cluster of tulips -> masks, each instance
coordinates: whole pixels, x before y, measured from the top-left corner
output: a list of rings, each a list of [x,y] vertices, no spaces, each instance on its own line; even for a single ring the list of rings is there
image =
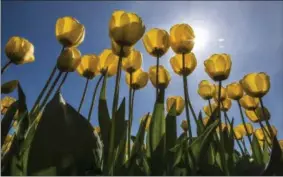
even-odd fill
[[[127,134],[125,138],[125,163],[137,150],[137,145],[131,143],[135,93],[146,86],[149,79],[155,88],[156,100],[153,113],[147,114],[141,119],[141,123],[149,136],[149,144],[142,142],[142,149],[150,149],[149,153],[153,154],[162,138],[153,143],[155,139],[165,135],[167,130],[167,123],[165,119],[163,109],[158,109],[159,103],[164,103],[164,93],[170,84],[171,76],[167,69],[158,63],[171,46],[176,55],[169,60],[173,71],[183,79],[183,92],[184,98],[180,96],[169,96],[166,101],[168,116],[178,117],[185,108],[186,120],[182,121],[181,127],[184,131],[182,135],[187,136],[188,146],[193,146],[195,138],[191,129],[193,120],[198,130],[208,128],[213,122],[217,122],[216,133],[213,137],[220,146],[221,151],[225,152],[225,132],[232,133],[232,137],[236,140],[242,155],[250,154],[243,139],[246,135],[251,146],[251,154],[255,154],[257,150],[252,144],[252,136],[254,135],[263,150],[265,142],[268,146],[267,149],[271,152],[277,132],[276,128],[269,123],[270,113],[263,103],[263,98],[268,92],[270,88],[270,80],[268,74],[260,72],[247,74],[240,81],[229,84],[224,88],[221,81],[228,80],[232,66],[231,56],[227,54],[214,54],[204,61],[205,71],[215,84],[203,79],[199,84],[198,93],[202,99],[207,100],[208,105],[203,107],[206,117],[197,116],[190,99],[187,79],[197,66],[197,60],[193,52],[195,35],[193,29],[187,24],[176,24],[170,29],[170,33],[162,29],[154,28],[147,31],[141,18],[136,14],[123,11],[114,11],[109,23],[109,36],[111,40],[111,48],[103,50],[99,55],[93,54],[81,55],[78,47],[85,39],[85,28],[79,21],[72,17],[62,17],[57,20],[55,33],[57,39],[62,46],[62,50],[50,75],[29,113],[29,127],[25,133],[27,134],[40,123],[41,116],[48,101],[60,79],[62,79],[55,93],[59,93],[69,73],[76,71],[80,76],[85,78],[86,82],[77,112],[80,113],[90,81],[98,77],[87,118],[89,123],[91,119],[97,91],[102,81],[104,87],[108,78],[116,75],[115,89],[112,105],[111,126],[110,130],[103,130],[103,127],[95,126],[93,133],[101,137],[105,147],[106,141],[102,132],[108,131],[109,141],[107,152],[107,163],[102,166],[104,174],[115,175],[115,170],[113,166],[120,148],[113,148],[117,140],[115,136],[118,111],[119,93],[121,73],[124,69],[126,76],[126,83],[129,87],[128,120],[126,124]],[[9,62],[1,69],[2,75],[12,63],[18,65],[35,61],[34,52],[34,46],[26,39],[16,36],[8,41],[5,50]],[[141,52],[135,49],[135,45],[141,38],[147,52],[156,59],[156,65],[150,67],[147,73],[142,67],[143,58]],[[238,104],[242,123],[234,127],[227,114],[232,104],[232,100]],[[1,114],[5,114],[11,105],[15,103],[17,99],[7,96],[1,100]],[[2,145],[2,157],[9,151],[13,137],[7,133]],[[229,175],[225,162],[225,153],[221,153],[220,158],[220,165],[225,174]],[[189,148],[188,152],[191,162],[196,169],[196,160],[193,156],[193,150]],[[11,90],[12,83],[2,84],[2,89]],[[12,120],[13,127],[18,128],[22,120]],[[261,128],[254,130],[252,123],[259,123]],[[251,122],[246,122],[244,112],[246,116]],[[175,146],[175,142],[170,146],[170,150]],[[283,147],[283,139],[279,144]],[[21,114],[20,110],[16,114]],[[156,118],[160,114],[161,118]]]

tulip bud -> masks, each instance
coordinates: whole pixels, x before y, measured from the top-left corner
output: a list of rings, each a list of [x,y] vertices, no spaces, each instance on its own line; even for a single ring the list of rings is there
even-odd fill
[[[182,76],[182,75],[187,76],[191,74],[195,69],[197,64],[197,61],[195,56],[194,53],[186,53],[188,54],[184,54],[184,68],[183,65],[183,56],[182,54],[178,54],[173,57],[170,59],[170,63],[172,68],[175,73]]]
[[[230,58],[230,55],[224,54],[214,54],[208,59],[204,61],[205,70],[206,72],[210,77],[212,79],[215,81],[220,81],[225,80],[229,77],[231,69],[232,62]]]
[[[245,109],[250,110],[254,110],[258,107],[259,101],[259,99],[258,98],[254,98],[248,95],[244,95],[239,101],[241,106]]]
[[[97,68],[99,60],[98,56],[97,56],[93,54],[88,54],[90,55],[85,55],[81,57],[81,61],[78,67],[77,66],[77,71],[79,74],[80,75],[88,79],[93,79],[96,75],[100,74],[99,73]]]
[[[8,41],[6,45],[5,50],[6,55],[11,62],[17,65],[21,64],[30,63],[34,61],[35,60],[34,53],[34,48],[33,44],[28,41],[27,39],[16,36],[12,36]]]
[[[2,115],[6,114],[6,113],[8,109],[16,100],[15,98],[8,96],[4,97],[1,101],[1,113]]]
[[[227,99],[226,89],[223,87],[221,87],[220,100],[221,101],[225,101],[223,100]],[[215,86],[215,91],[214,98],[215,102],[218,102],[219,92],[219,87],[217,86]]]
[[[222,111],[227,112],[231,107],[232,103],[231,99],[227,98],[221,102],[220,107]]]
[[[203,107],[203,111],[204,111],[206,115],[210,117],[215,110],[216,110],[217,106],[216,102],[215,104],[214,102],[212,105],[211,103],[211,108],[210,110],[210,106],[208,105]],[[212,109],[212,112],[211,110]]]
[[[180,96],[171,96],[167,98],[167,111],[168,113],[173,105],[174,103],[176,107],[176,113],[178,117],[182,112],[183,112],[185,103],[184,99]]]
[[[194,43],[195,35],[193,30],[192,27],[187,24],[177,24],[170,28],[170,44],[173,51],[178,54],[183,54],[190,53],[192,50],[194,46]]]
[[[76,69],[79,65],[81,61],[81,54],[79,50],[77,48],[73,47],[72,48],[68,48],[63,51],[60,55],[57,61],[57,68],[62,72],[72,72],[76,70]]]
[[[215,87],[214,85],[209,83],[209,81],[205,80],[203,80],[199,83],[198,88],[198,93],[204,100],[208,100],[212,98],[214,96],[215,92]]]
[[[106,49],[99,55],[98,70],[102,75],[106,75],[106,73],[108,77],[110,77],[116,74],[117,72],[118,61],[118,57],[109,49]]]
[[[149,76],[150,80],[154,87],[157,87],[163,89],[167,88],[167,87],[169,84],[171,80],[171,77],[169,72],[161,65],[159,66],[158,81],[159,86],[158,84],[157,86],[156,79],[157,71],[156,66],[151,66],[149,70]]]
[[[240,133],[244,136],[249,136],[253,134],[253,128],[252,124],[248,123],[247,122],[244,126],[244,124],[240,124],[234,128],[238,129],[236,130],[240,132],[242,132]],[[245,126],[246,124],[247,131],[246,132]]]
[[[111,45],[113,53],[118,56],[124,57],[128,57],[132,51],[133,50],[133,46],[124,46],[122,47],[116,43],[112,38],[111,41]]]
[[[128,57],[123,59],[122,62],[122,66],[123,70],[125,70],[127,72],[132,73],[141,68],[142,62],[142,56],[141,52],[140,52],[136,50],[132,50]]]
[[[260,122],[258,121],[262,121],[266,119],[269,120],[270,118],[270,114],[267,108],[264,108],[265,115],[262,114],[262,109],[263,108],[260,107],[256,108],[256,110],[247,110],[246,108],[245,113],[246,115],[249,120],[255,123]]]
[[[130,85],[132,89],[137,90],[144,88],[147,85],[148,81],[148,73],[145,72],[141,69],[138,70],[130,74],[131,73],[126,73],[126,82],[129,87]],[[132,83],[130,80],[130,75],[132,74]]]
[[[243,135],[241,131],[239,131],[235,126],[234,131],[234,138],[238,140],[241,140],[243,137]]]
[[[261,98],[262,97],[269,91],[270,87],[270,79],[268,75],[265,73],[261,72],[259,73],[252,73],[245,76],[244,77],[240,82],[245,92],[249,95],[253,97]]]
[[[228,97],[231,99],[236,100],[238,100],[243,97],[243,89],[241,85],[242,84],[240,84],[236,82],[235,82],[233,83],[232,83],[228,85],[227,86],[226,88]]]
[[[156,28],[153,28],[146,33],[143,38],[143,43],[146,50],[149,54],[155,57],[160,57],[164,55],[168,50],[170,46],[169,34],[164,30]]]
[[[140,17],[134,13],[130,13],[120,10],[118,11],[114,11],[110,20],[109,25],[109,35],[118,45],[123,46],[131,46],[135,44],[136,42],[140,40],[143,35],[145,31],[145,27]]]
[[[84,25],[80,24],[78,20],[72,17],[68,16],[60,18],[59,18],[56,23],[55,32],[57,40],[65,47],[76,47],[80,45],[83,41],[85,36],[85,30]]]

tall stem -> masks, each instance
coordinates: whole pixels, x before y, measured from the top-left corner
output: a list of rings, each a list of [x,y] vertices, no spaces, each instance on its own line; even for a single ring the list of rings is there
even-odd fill
[[[90,79],[86,78],[86,82],[83,93],[80,103],[78,110],[79,114],[81,109],[81,108],[83,104],[87,90],[88,86],[89,80]]]
[[[252,141],[250,135],[248,135],[248,131],[245,121],[242,109],[239,101],[236,102],[238,102],[238,106],[240,111],[242,122],[244,126],[245,130],[246,131],[249,142],[252,148],[252,153],[254,153],[255,152],[254,147],[253,145],[252,147]],[[256,156],[255,157],[256,159]]]
[[[58,88],[57,89],[56,93],[60,92],[60,91],[68,76],[69,72],[66,72]]]
[[[95,99],[97,90],[100,83],[103,77],[107,77],[108,76],[101,75],[98,81],[97,82],[97,83],[94,90],[92,100],[90,109],[88,115],[88,122],[90,122],[92,113],[93,111]]]
[[[248,150],[245,143],[244,139],[242,139],[242,143],[244,147],[245,152],[248,154],[249,154]]]
[[[130,149],[131,145],[130,147],[131,139],[131,119],[132,103],[132,73],[129,73],[130,75],[129,93],[129,101],[128,99],[129,103],[128,116],[129,123],[128,121],[128,145],[127,143],[128,149],[128,158],[130,158]]]
[[[1,69],[1,73],[2,75],[5,71],[10,65],[11,63],[12,65],[12,61],[10,60],[9,62],[4,65]]]
[[[158,97],[158,92],[159,78],[159,56],[157,56],[156,61],[156,101]]]
[[[273,139],[274,137],[275,135],[274,134],[270,124],[267,118],[266,117],[264,109],[264,107],[263,103],[262,98],[258,98],[260,99],[260,103],[263,116],[264,116],[264,120],[265,120],[267,126],[270,133],[270,135]],[[271,139],[272,142],[274,140],[272,139]]]
[[[42,107],[43,109],[46,103],[47,103],[48,99],[53,91],[59,80],[62,75],[62,72],[59,72],[51,87],[47,93],[47,94],[44,99],[41,105],[37,111],[36,112],[35,117],[42,109]]]

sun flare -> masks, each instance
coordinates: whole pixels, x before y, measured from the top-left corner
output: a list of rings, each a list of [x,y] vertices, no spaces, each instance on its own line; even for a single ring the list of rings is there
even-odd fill
[[[195,45],[193,50],[195,51],[204,50],[208,42],[209,38],[209,34],[208,30],[205,29],[200,27],[193,27],[193,28],[195,35]]]

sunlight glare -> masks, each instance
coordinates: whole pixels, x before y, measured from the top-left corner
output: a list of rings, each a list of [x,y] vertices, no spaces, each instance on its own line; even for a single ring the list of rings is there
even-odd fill
[[[207,30],[203,28],[197,27],[193,27],[193,28],[195,35],[195,43],[194,48],[193,50],[195,51],[200,50],[204,50],[208,42],[209,38],[209,34],[208,30]]]

